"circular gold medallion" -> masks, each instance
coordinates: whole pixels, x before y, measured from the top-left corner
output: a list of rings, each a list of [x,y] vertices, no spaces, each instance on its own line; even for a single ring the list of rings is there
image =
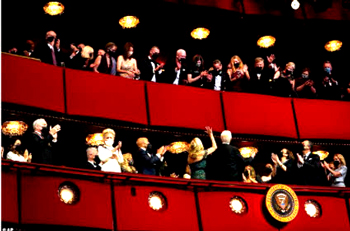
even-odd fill
[[[272,217],[281,222],[289,222],[293,220],[297,216],[299,208],[299,202],[297,197],[295,193],[291,188],[286,185],[281,184],[277,184],[270,188],[266,196],[266,206],[268,210]]]

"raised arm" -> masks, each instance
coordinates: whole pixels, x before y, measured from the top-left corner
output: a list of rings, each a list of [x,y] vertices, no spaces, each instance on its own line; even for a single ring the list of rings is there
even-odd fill
[[[217,145],[215,139],[213,135],[212,128],[207,126],[206,129],[206,131],[205,131],[209,136],[211,140],[212,144],[212,147],[208,148],[207,151],[208,155],[212,154],[217,148]]]

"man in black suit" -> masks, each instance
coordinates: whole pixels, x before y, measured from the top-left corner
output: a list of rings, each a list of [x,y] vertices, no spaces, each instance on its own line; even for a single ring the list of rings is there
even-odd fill
[[[264,94],[272,94],[272,85],[274,76],[276,72],[276,66],[273,62],[274,58],[274,55],[272,55],[267,57],[269,64],[266,68],[265,66],[264,59],[260,57],[255,58],[254,69],[250,71],[249,92],[253,93]]]
[[[57,34],[53,31],[48,31],[46,34],[45,41],[44,43],[38,44],[33,53],[32,56],[41,60],[41,62],[47,63],[50,64],[57,66],[61,66],[61,62],[62,62],[61,58],[60,41],[61,40],[57,39]]]
[[[137,139],[136,143],[138,147],[138,150],[135,156],[134,154],[133,157],[135,166],[139,173],[149,175],[159,175],[159,169],[161,165],[164,158],[164,154],[166,150],[164,146],[158,149],[156,154],[153,154],[151,150],[152,146],[151,145],[146,137],[141,137]]]
[[[302,154],[301,156],[298,152],[297,155],[298,184],[307,185],[316,185],[320,186],[325,185],[326,181],[327,182],[325,173],[323,168],[322,168],[319,155],[311,153],[312,147],[312,143],[308,140],[304,140],[302,143],[303,151],[302,149]]]
[[[178,49],[176,53],[176,56],[174,61],[167,62],[164,67],[164,70],[161,75],[160,78],[158,78],[160,82],[172,84],[177,85],[187,85],[188,83],[187,78],[186,59],[186,51],[182,49]]]
[[[162,67],[163,69],[164,64],[161,64],[156,61],[157,57],[159,56],[160,52],[159,48],[157,46],[153,46],[149,51],[149,55],[138,64],[141,75],[140,74],[140,79],[142,80],[156,82],[158,77],[161,72]]]
[[[32,163],[54,164],[53,149],[57,142],[57,135],[61,128],[58,124],[53,127],[48,128],[47,123],[44,119],[41,118],[34,121],[33,124],[34,131],[29,138],[28,147],[30,153],[32,153]]]
[[[242,181],[242,174],[244,169],[246,165],[250,165],[255,157],[255,152],[252,157],[247,158],[243,158],[236,146],[229,145],[232,139],[232,135],[230,131],[226,130],[221,133],[221,138],[222,144],[218,148],[212,155],[210,158],[208,155],[207,163],[207,167],[208,179],[212,180],[235,181]]]
[[[226,71],[223,70],[221,61],[217,59],[213,61],[213,67],[209,69],[207,78],[204,82],[204,88],[220,91],[226,91],[227,89],[227,87],[230,81],[229,77]]]
[[[101,170],[101,168],[100,166],[95,160],[98,155],[98,151],[96,147],[88,147],[86,151],[87,155],[87,162],[85,162],[84,168],[94,170]]]

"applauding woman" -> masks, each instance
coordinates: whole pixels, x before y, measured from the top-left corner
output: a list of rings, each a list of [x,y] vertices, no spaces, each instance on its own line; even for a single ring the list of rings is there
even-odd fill
[[[274,176],[273,182],[276,183],[293,184],[293,171],[295,164],[293,153],[289,150],[285,148],[283,148],[280,153],[280,155],[273,153],[271,154],[271,158],[274,164],[274,172],[275,178]]]
[[[205,150],[204,149],[202,142],[199,138],[195,138],[191,141],[190,146],[188,152],[188,160],[189,168],[187,168],[187,173],[192,176],[190,177],[193,179],[206,179],[206,175],[205,171],[206,165],[206,160],[207,156],[213,153],[217,148],[216,142],[214,137],[213,135],[212,128],[208,127],[206,127],[206,131],[205,131],[209,136],[211,140],[213,146]]]
[[[347,168],[345,159],[342,154],[335,154],[333,158],[333,162],[334,168],[333,170],[328,163],[324,161],[321,166],[325,168],[325,171],[328,171],[327,179],[331,184],[331,186],[338,187],[346,187],[345,183],[345,179],[347,172]]]
[[[228,90],[241,92],[246,90],[246,87],[250,78],[247,65],[243,63],[239,56],[236,55],[232,57],[229,65],[231,69],[228,69],[227,72],[230,78],[231,84],[231,88]]]
[[[135,58],[133,58],[134,48],[133,44],[129,42],[127,42],[124,46],[123,54],[119,56],[118,55],[117,64],[117,69],[118,75],[129,79],[136,79],[140,76],[140,72],[137,66],[137,62]]]
[[[102,171],[115,172],[121,172],[121,165],[119,165],[123,163],[123,156],[121,150],[122,143],[119,141],[117,146],[113,147],[115,137],[115,133],[113,129],[108,128],[104,130],[103,129],[102,136],[103,134],[104,145],[98,147],[98,155],[101,161],[101,169]]]

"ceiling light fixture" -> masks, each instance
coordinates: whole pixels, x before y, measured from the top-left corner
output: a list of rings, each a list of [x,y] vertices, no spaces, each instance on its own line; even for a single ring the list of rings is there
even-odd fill
[[[338,40],[334,40],[330,41],[325,44],[325,48],[326,50],[331,52],[338,51],[342,46],[342,42]]]
[[[269,36],[264,36],[258,39],[260,40],[257,41],[257,45],[263,48],[267,48],[274,45],[275,41],[276,41],[275,37],[268,35]]]
[[[45,12],[46,13],[53,16],[55,15],[62,14],[64,10],[64,8],[65,8],[63,4],[59,2],[48,2],[43,8]]]
[[[300,6],[300,2],[299,4],[298,0],[293,0],[291,4],[292,9],[297,10]]]
[[[125,16],[119,20],[119,24],[124,28],[122,29],[128,28],[132,28],[136,27],[139,23],[139,19],[135,16]]]
[[[201,40],[207,38],[209,36],[210,32],[208,29],[201,27],[194,29],[191,33],[191,35],[193,38]]]

